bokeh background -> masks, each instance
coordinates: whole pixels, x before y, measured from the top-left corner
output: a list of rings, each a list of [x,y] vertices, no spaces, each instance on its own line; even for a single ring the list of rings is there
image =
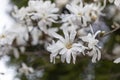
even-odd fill
[[[76,64],[70,63],[71,64],[61,63],[58,58],[55,64],[51,63],[50,64],[49,54],[48,52],[44,52],[44,48],[40,45],[32,46],[27,47],[27,52],[23,54],[20,54],[20,58],[19,59],[15,59],[13,55],[9,55],[11,56],[11,60],[9,64],[10,65],[18,64],[19,66],[19,63],[24,62],[29,66],[33,67],[35,70],[35,72],[30,74],[29,76],[22,75],[21,78],[21,80],[120,80],[120,64],[117,64],[113,63],[114,59],[118,57],[115,56],[117,55],[113,53],[115,48],[116,48],[120,49],[120,29],[110,34],[108,40],[104,43],[102,55],[103,56],[101,60],[99,62],[95,63],[91,63],[91,58],[87,57],[81,57],[83,56],[77,57]],[[11,6],[16,5],[20,8],[27,5],[28,0],[13,0],[10,2],[9,3]],[[109,19],[105,17],[103,18],[106,24],[109,28],[111,30],[113,29],[109,26],[112,25],[114,16],[113,17]],[[7,15],[9,15],[9,17],[6,17],[7,19],[11,17],[12,19],[11,13],[12,9],[10,9],[9,11],[8,9]],[[108,2],[107,6],[111,5]],[[120,51],[118,55],[119,58],[120,53]],[[2,19],[2,17],[0,20],[1,23]],[[6,7],[10,7],[8,6],[6,5]],[[1,2],[2,2],[2,0],[0,0]],[[54,0],[51,1],[54,2]],[[0,4],[1,5],[2,3],[0,3]],[[13,21],[14,23],[14,18]],[[105,10],[104,12],[106,12]],[[10,20],[12,20],[11,18]],[[8,23],[10,23],[9,21]],[[56,25],[55,23],[54,25]],[[119,21],[118,22],[119,24]]]

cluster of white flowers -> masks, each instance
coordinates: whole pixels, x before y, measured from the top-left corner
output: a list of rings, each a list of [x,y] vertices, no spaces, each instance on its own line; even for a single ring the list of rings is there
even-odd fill
[[[48,52],[49,51],[53,53],[50,55],[51,62],[53,62],[53,60],[55,64],[55,60],[55,59],[58,54],[62,55],[61,56],[61,61],[64,62],[66,60],[67,63],[70,63],[71,57],[72,54],[73,62],[74,64],[76,59],[76,55],[77,55],[81,53],[85,54],[82,52],[86,49],[85,48],[81,43],[76,41],[75,43],[76,31],[74,30],[70,32],[66,29],[63,30],[64,36],[66,38],[64,38],[60,35],[58,34],[54,37],[58,39],[59,40],[55,43],[54,41],[53,44],[48,47],[47,48]]]
[[[63,22],[66,24],[69,24],[65,26],[72,25],[87,26],[89,25],[87,24],[97,20],[101,14],[102,15],[104,14],[101,12],[104,8],[105,6],[105,2],[103,6],[102,7],[100,3],[96,4],[98,3],[84,3],[83,1],[79,0],[76,1],[74,1],[66,5],[66,7],[69,12],[65,14],[63,14],[61,15],[62,21]]]
[[[19,8],[15,6],[12,14],[13,16],[16,20],[16,24],[6,31],[4,28],[0,34],[0,48],[1,46],[4,52],[4,48],[7,47],[13,51],[16,58],[19,58],[18,51],[15,47],[17,46],[23,53],[25,50],[25,46],[27,45],[31,45],[33,46],[38,44],[43,45],[44,45],[46,50],[47,49],[50,53],[51,51],[50,57],[50,61],[55,63],[55,60],[57,56],[61,56],[61,61],[69,63],[70,63],[72,59],[74,64],[75,63],[77,54],[78,55],[87,55],[91,57],[92,57],[92,62],[95,63],[95,62],[100,60],[101,58],[101,50],[100,52],[101,47],[98,45],[99,41],[99,39],[97,39],[97,35],[102,32],[99,30],[93,31],[94,25],[92,28],[91,26],[94,22],[98,21],[100,16],[105,16],[105,14],[101,11],[105,9],[106,4],[106,0],[103,1],[103,3],[100,1],[94,0],[94,2],[90,3],[85,2],[84,0],[80,0],[66,1],[64,5],[65,5],[66,10],[60,13],[59,8],[58,9],[56,4],[48,0],[47,1],[39,0],[29,0],[28,2],[28,6],[17,9]],[[33,71],[29,68],[23,63],[22,66],[26,69],[27,67],[27,72],[26,70],[25,74],[28,74],[29,70],[32,72]],[[114,1],[116,5],[116,1],[120,1],[116,0]],[[63,33],[62,35],[61,31],[62,29]],[[23,71],[22,69],[19,71]]]
[[[55,64],[55,58],[60,55],[61,55],[61,61],[64,62],[65,62],[65,59],[67,63],[70,63],[71,59],[71,55],[72,57],[73,62],[74,64],[76,60],[76,56],[79,55],[83,54],[84,55],[92,56],[92,62],[94,63],[99,60],[100,60],[101,56],[100,48],[99,48],[98,44],[99,40],[96,39],[97,34],[101,32],[99,31],[98,30],[95,34],[93,33],[88,33],[88,35],[83,36],[79,36],[78,38],[77,33],[77,31],[73,29],[73,30],[70,31],[66,28],[63,29],[64,37],[58,34],[57,33],[54,37],[59,40],[56,41],[55,43],[55,41],[47,47],[47,50],[51,52],[50,58],[51,62],[54,62]]]
[[[29,45],[32,45],[43,44],[47,45],[48,42],[52,40],[52,34],[59,30],[56,28],[51,28],[52,24],[53,23],[57,23],[58,15],[57,13],[59,9],[56,7],[55,3],[51,3],[51,1],[35,0],[29,0],[28,5],[27,7],[23,7],[19,9],[18,9],[16,5],[12,14],[15,19],[16,19],[16,23],[11,27],[9,29],[5,27],[4,26],[0,33],[0,45],[1,49],[0,51],[1,55],[10,51],[10,50],[14,50],[12,51],[15,52],[15,57],[19,57],[18,52],[17,48],[21,48],[22,47]],[[8,48],[5,50],[3,49]],[[24,50],[21,51],[24,52]]]
[[[98,47],[99,40],[96,39],[97,34],[101,32],[99,31],[98,30],[95,34],[92,28],[89,32],[89,33],[85,30],[87,30],[86,27],[89,28],[90,28],[88,23],[92,23],[98,19],[100,15],[103,15],[103,13],[101,12],[105,6],[103,5],[102,7],[99,3],[98,5],[95,3],[84,3],[84,2],[80,0],[75,0],[77,1],[73,1],[65,6],[68,11],[63,14],[61,14],[61,20],[62,26],[59,28],[63,30],[64,36],[57,34],[57,33],[52,36],[57,39],[58,39],[57,41],[53,41],[47,48],[48,51],[51,52],[50,58],[51,62],[54,62],[55,64],[55,58],[60,55],[61,57],[61,61],[64,62],[70,63],[72,57],[73,62],[74,64],[76,60],[76,56],[79,55],[84,54],[82,55],[87,55],[92,57],[92,61],[93,63],[101,59],[101,53],[99,45]],[[93,33],[90,33],[91,32]]]
[[[100,4],[94,3],[86,3],[80,0],[72,1],[65,6],[68,12],[62,13],[63,14],[58,14],[59,10],[60,9],[56,7],[55,3],[50,2],[52,1],[34,0],[29,0],[28,2],[28,6],[18,9],[17,7],[14,8],[13,17],[16,19],[17,23],[8,30],[10,31],[3,30],[2,34],[1,32],[0,35],[0,45],[4,45],[6,47],[5,45],[9,46],[11,46],[10,49],[13,50],[15,57],[17,58],[20,56],[18,55],[19,51],[14,47],[17,46],[21,49],[21,47],[23,47],[29,44],[30,45],[44,44],[46,49],[50,52],[51,52],[50,58],[51,62],[54,62],[55,64],[55,58],[59,55],[61,55],[61,61],[64,62],[70,63],[71,61],[71,57],[72,55],[73,62],[74,64],[76,60],[76,56],[81,54],[86,55],[92,56],[92,62],[97,62],[95,61],[100,60],[101,55],[98,45],[99,40],[96,39],[96,36],[99,31],[94,34],[93,31],[88,33],[86,28],[90,28],[89,25],[91,23],[95,21],[99,18],[100,15],[103,15],[101,11],[103,10],[104,6],[105,5],[101,6]],[[56,28],[51,26],[53,26],[53,23],[58,24],[62,24],[60,28],[56,27]],[[58,29],[60,32],[60,29],[62,29],[64,36],[64,37],[60,34],[57,33]],[[53,40],[53,43],[48,45],[49,42],[52,42]],[[24,47],[21,52],[23,52],[25,51]],[[61,19],[61,21],[57,21],[60,19]],[[57,41],[55,40],[58,39]],[[84,44],[86,43],[87,45]]]
[[[18,19],[22,23],[28,26],[37,27],[39,27],[42,32],[43,30],[46,34],[47,30],[47,26],[50,27],[51,27],[51,26],[53,22],[55,23],[58,18],[58,14],[57,13],[59,9],[56,7],[55,3],[51,3],[51,1],[35,0],[37,1],[31,0],[29,0],[28,5],[27,7],[23,7],[20,9],[19,10],[16,6],[15,8],[15,12],[13,14],[14,17]]]

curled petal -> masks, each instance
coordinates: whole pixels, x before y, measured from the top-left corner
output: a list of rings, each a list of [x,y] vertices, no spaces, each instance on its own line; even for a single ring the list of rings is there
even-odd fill
[[[114,60],[114,63],[120,63],[120,58],[118,58]]]

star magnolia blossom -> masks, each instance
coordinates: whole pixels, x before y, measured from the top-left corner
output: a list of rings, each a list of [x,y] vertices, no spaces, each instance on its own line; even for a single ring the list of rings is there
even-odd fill
[[[70,32],[66,29],[63,30],[63,31],[65,38],[58,34],[57,33],[54,37],[58,39],[58,41],[56,43],[54,42],[50,45],[47,47],[47,49],[50,53],[51,51],[50,60],[50,61],[55,63],[55,57],[56,59],[57,55],[61,55],[61,61],[64,62],[65,62],[65,59],[67,63],[70,63],[71,59],[71,55],[72,56],[73,62],[74,64],[76,60],[76,56],[81,53],[85,54],[83,52],[85,49],[85,47],[80,43],[75,42],[76,31],[74,31],[74,30]]]
[[[83,1],[82,3],[81,1],[79,5],[75,4],[67,4],[66,7],[71,13],[71,14],[75,15],[73,16],[75,19],[76,20],[79,22],[82,22],[80,23],[86,26],[86,22],[89,21],[89,17],[85,16],[84,17],[85,10],[83,5]]]
[[[14,32],[10,32],[7,30],[3,28],[2,31],[1,33],[0,31],[0,45],[11,45],[16,36]]]
[[[25,75],[29,75],[29,74],[34,72],[33,68],[32,67],[28,67],[25,63],[22,63],[22,66],[19,70],[19,72],[25,74]]]
[[[14,33],[15,33],[16,37],[14,38],[17,40],[15,40],[18,46],[19,45],[26,45],[26,41],[27,42],[29,38],[27,26],[21,25],[23,24],[16,23],[16,24],[12,26],[9,30],[10,31]]]
[[[97,61],[95,60],[100,60],[101,56],[101,53],[99,48],[98,47],[98,42],[100,42],[96,39],[95,38],[98,33],[100,33],[100,31],[98,31],[94,34],[89,33],[87,36],[80,37],[83,41],[88,43],[87,47],[88,45],[88,52],[86,54],[90,56],[92,56],[92,62],[95,63]]]
[[[13,15],[18,21],[17,24],[16,24],[9,29],[10,32],[8,32],[4,30],[0,34],[0,55],[1,55],[4,53],[2,52],[7,53],[11,51],[11,52],[15,53],[15,57],[18,58],[19,56],[19,48],[22,47],[27,47],[27,45],[31,45],[30,46],[41,44],[39,45],[44,45],[46,50],[47,49],[50,53],[51,51],[50,58],[50,62],[51,62],[55,63],[55,59],[57,56],[61,56],[61,61],[64,62],[70,63],[73,59],[73,63],[75,63],[76,59],[76,56],[81,54],[91,56],[92,58],[92,62],[95,62],[101,59],[101,54],[100,49],[98,45],[99,41],[100,40],[96,39],[97,34],[101,32],[99,31],[98,30],[95,34],[91,28],[92,32],[93,33],[88,33],[89,27],[87,27],[91,22],[92,24],[98,19],[100,15],[104,15],[101,13],[105,6],[106,0],[102,0],[104,1],[103,6],[101,6],[101,2],[98,0],[92,0],[96,2],[92,3],[87,3],[84,1],[83,3],[83,0],[74,0],[69,3],[65,6],[67,10],[64,14],[58,14],[59,9],[56,6],[54,2],[53,4],[50,0],[44,1],[46,0],[29,0],[28,2],[28,6],[26,7],[22,7],[21,9],[15,8]],[[22,63],[22,68],[20,68],[20,72],[23,73],[24,73],[28,76],[29,72],[33,72],[32,68],[27,66],[25,63]],[[57,34],[57,30],[58,32],[59,30],[63,30],[63,33],[64,37],[61,35]],[[61,26],[62,27],[58,28],[59,24],[57,24],[57,27],[55,28],[56,24],[52,26],[52,23],[56,23],[60,23]],[[119,2],[118,0],[114,0],[115,5],[119,6]],[[56,41],[55,42],[54,39],[52,44],[48,44],[55,38]],[[117,63],[120,61],[120,59],[118,59],[114,61]],[[21,52],[23,52],[26,50],[23,48],[24,49],[21,48]],[[58,17],[62,18],[60,22],[56,20],[59,20]],[[14,40],[14,44],[12,46],[12,44]],[[84,44],[85,42],[86,44],[86,45]],[[68,10],[68,14],[67,12]]]
[[[57,8],[56,7],[55,3],[51,3],[50,1],[36,0],[31,0],[28,2],[28,6],[27,7],[23,7],[20,9],[15,8],[15,14],[14,12],[13,16],[21,21],[21,22],[30,26],[39,26],[39,27],[42,31],[46,32],[47,28],[47,24],[48,26],[52,26],[51,25],[54,21],[55,23],[58,18],[58,14],[57,13],[59,9]]]
[[[88,4],[89,3],[84,4],[81,0],[77,1],[76,3],[74,2],[70,4],[67,4],[66,7],[70,13],[71,14],[68,14],[62,15],[62,20],[63,22],[67,22],[67,21],[71,24],[72,23],[73,25],[73,23],[82,26],[80,25],[84,26],[87,26],[88,21],[89,22],[96,21],[98,19],[99,15],[103,15],[101,11],[103,10],[105,6],[106,0],[105,1],[103,6],[100,5],[100,2],[98,5],[94,3]]]

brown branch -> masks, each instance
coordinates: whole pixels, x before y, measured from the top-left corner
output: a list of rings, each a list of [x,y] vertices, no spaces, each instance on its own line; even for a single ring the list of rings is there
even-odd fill
[[[109,32],[105,33],[102,37],[104,37],[118,30],[119,28],[120,30],[120,25],[117,23],[115,21],[113,26],[112,24],[112,28],[116,28],[114,29]]]

